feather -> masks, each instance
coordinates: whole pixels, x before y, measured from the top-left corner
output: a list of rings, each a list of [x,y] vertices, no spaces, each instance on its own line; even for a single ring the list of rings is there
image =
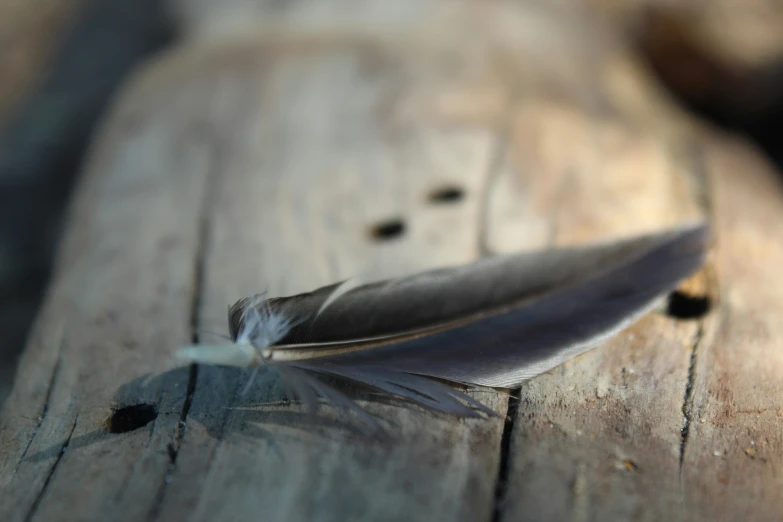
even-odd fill
[[[678,284],[698,270],[705,260],[709,244],[709,227],[703,223],[603,244],[484,258],[466,265],[433,270],[398,279],[361,284],[341,282],[298,295],[266,299],[264,294],[242,299],[228,309],[231,346],[188,346],[177,354],[187,361],[240,366],[271,365],[308,372],[346,378],[435,410],[466,417],[496,413],[448,383],[477,387],[512,388],[604,342],[656,307]],[[345,397],[307,379],[296,386],[312,405],[313,393],[346,408]]]

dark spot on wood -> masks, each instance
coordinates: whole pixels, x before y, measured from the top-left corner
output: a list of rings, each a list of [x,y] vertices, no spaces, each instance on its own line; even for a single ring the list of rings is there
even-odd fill
[[[377,240],[389,240],[401,236],[405,231],[405,223],[400,219],[392,219],[387,221],[377,224],[371,229],[370,233],[373,238]]]
[[[667,315],[679,319],[697,319],[706,315],[711,310],[711,301],[709,296],[691,296],[680,291],[675,291],[669,295],[667,310]]]
[[[493,511],[492,522],[498,522],[502,517],[502,511],[501,506],[507,501],[509,476],[511,472],[512,440],[514,432],[515,434],[514,426],[517,416],[520,411],[521,394],[522,394],[521,388],[518,388],[509,394],[508,407],[504,421],[504,425],[501,438],[500,457],[500,467],[498,473],[498,478],[495,485],[495,510]]]
[[[141,404],[127,406],[114,410],[112,414],[106,422],[106,430],[110,433],[118,434],[125,433],[139,429],[145,426],[157,418],[158,414],[158,410],[156,405],[143,403]]]
[[[631,472],[635,472],[639,469],[637,464],[630,460],[624,460],[622,464],[625,471]]]
[[[454,186],[447,186],[434,190],[429,197],[430,202],[439,204],[446,203],[454,203],[460,201],[464,198],[464,192],[460,187]]]
[[[174,463],[176,460],[177,455],[177,451],[171,443],[170,443],[168,444],[167,445],[167,452],[170,463]]]

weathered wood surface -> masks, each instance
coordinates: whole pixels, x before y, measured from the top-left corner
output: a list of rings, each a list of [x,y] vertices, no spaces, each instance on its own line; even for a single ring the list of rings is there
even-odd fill
[[[118,102],[99,135],[76,198],[57,273],[1,417],[0,508],[4,520],[548,520],[772,520],[781,515],[781,362],[777,318],[783,306],[775,272],[783,253],[775,244],[783,194],[768,167],[743,145],[697,132],[617,47],[601,42],[584,27],[525,6],[428,2],[402,16],[383,34],[373,34],[382,18],[358,13],[353,29],[327,32],[305,23],[286,33],[210,40],[174,51],[138,76]],[[309,423],[271,375],[261,376],[245,397],[240,395],[250,372],[172,367],[171,352],[200,328],[224,330],[226,304],[260,289],[287,295],[356,274],[381,278],[466,261],[485,253],[589,242],[666,227],[708,212],[719,229],[715,260],[687,286],[694,295],[710,294],[716,303],[710,315],[689,322],[654,313],[606,345],[530,382],[514,394],[477,392],[475,397],[510,414],[509,421],[461,421],[412,409],[376,396],[358,396],[362,405],[388,423],[396,437],[391,443],[366,440],[323,409],[316,424]],[[431,196],[446,188],[462,190],[462,199],[448,203]],[[372,232],[382,225],[404,225],[395,237],[375,237]],[[111,410],[136,405],[124,426]],[[158,409],[145,420],[145,403]]]

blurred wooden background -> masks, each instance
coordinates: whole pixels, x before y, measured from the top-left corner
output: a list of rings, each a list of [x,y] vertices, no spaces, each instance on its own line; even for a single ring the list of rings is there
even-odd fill
[[[8,376],[26,333],[26,317],[39,310],[1,416],[0,508],[5,520],[758,520],[776,520],[783,514],[781,491],[783,362],[777,333],[783,300],[780,276],[783,194],[775,164],[781,150],[770,130],[779,124],[783,4],[776,2],[559,1],[239,1],[173,0],[167,4],[135,2],[5,3],[0,32],[12,44],[0,50],[0,64],[10,77],[0,92],[3,323],[17,327],[4,347]],[[225,330],[225,305],[260,289],[287,295],[358,274],[383,277],[472,260],[481,255],[603,240],[669,226],[702,215],[715,224],[719,242],[708,266],[684,287],[667,314],[653,314],[606,345],[528,383],[514,394],[475,392],[478,399],[509,413],[506,421],[456,421],[353,392],[368,410],[393,424],[399,437],[393,444],[362,440],[323,410],[320,424],[309,425],[273,378],[261,378],[248,397],[239,396],[249,373],[211,368],[173,368],[170,352],[192,339],[194,327]],[[65,234],[49,283],[46,268],[61,227]],[[73,180],[77,180],[66,216],[59,211]],[[33,39],[27,27],[47,28]],[[42,284],[49,287],[38,310]]]

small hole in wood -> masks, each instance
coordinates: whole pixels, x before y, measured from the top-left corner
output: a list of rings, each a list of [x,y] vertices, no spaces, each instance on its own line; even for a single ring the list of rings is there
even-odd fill
[[[680,291],[675,291],[669,295],[667,307],[667,315],[679,319],[697,319],[707,315],[711,308],[711,301],[709,296],[692,296]]]
[[[113,434],[125,433],[139,429],[145,426],[157,418],[158,414],[158,410],[156,405],[143,403],[124,407],[115,410],[106,422],[106,430]]]
[[[403,221],[399,219],[393,219],[374,225],[369,233],[375,240],[389,240],[401,236],[405,231],[405,225]]]
[[[447,186],[434,190],[429,197],[430,202],[439,204],[446,203],[454,203],[462,200],[464,196],[464,192],[460,187],[454,186]]]

